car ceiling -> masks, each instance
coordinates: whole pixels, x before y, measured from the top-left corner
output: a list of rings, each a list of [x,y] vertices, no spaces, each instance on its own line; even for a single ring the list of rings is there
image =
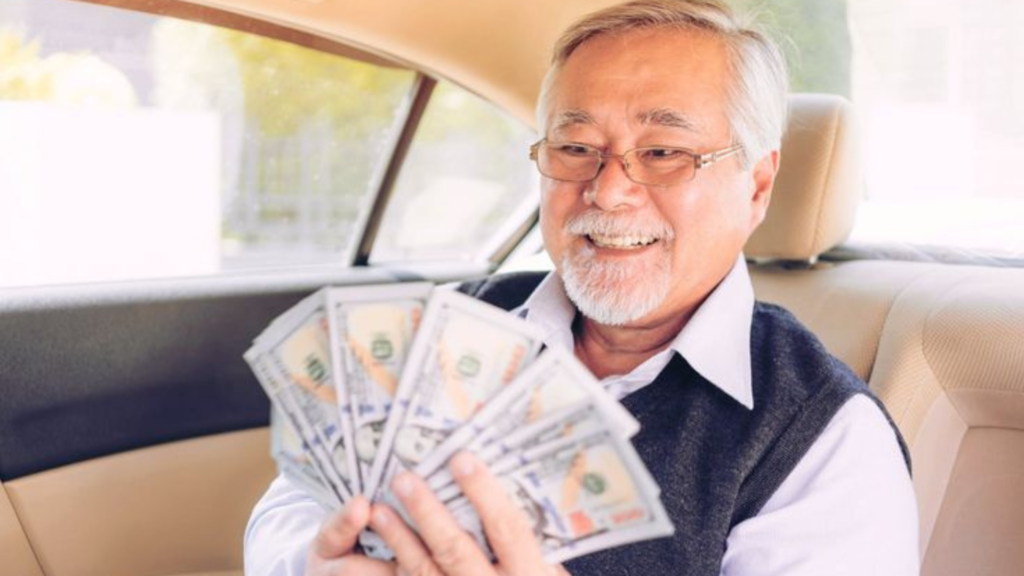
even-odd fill
[[[472,2],[461,0],[388,0],[382,3],[357,0],[210,0],[186,3],[155,0],[94,0],[100,3],[159,13],[178,13],[189,7],[205,7],[250,17],[358,47],[368,52],[385,56],[437,77],[448,79],[497,104],[532,126],[534,102],[548,63],[550,47],[560,31],[580,15],[613,4],[617,0],[491,0]]]

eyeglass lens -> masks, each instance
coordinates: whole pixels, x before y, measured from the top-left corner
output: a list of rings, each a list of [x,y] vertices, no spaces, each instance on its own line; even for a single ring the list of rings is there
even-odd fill
[[[692,155],[682,150],[662,148],[643,148],[628,151],[620,157],[628,177],[635,182],[650,185],[670,185],[686,181],[692,178],[694,174],[695,163]],[[539,169],[544,175],[557,180],[583,182],[591,180],[597,177],[604,164],[614,160],[615,156],[603,155],[598,151],[577,146],[568,146],[546,143],[539,146],[537,160]]]

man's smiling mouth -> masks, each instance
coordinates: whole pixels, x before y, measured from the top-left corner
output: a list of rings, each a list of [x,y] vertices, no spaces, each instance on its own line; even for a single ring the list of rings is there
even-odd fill
[[[629,250],[642,248],[653,244],[659,241],[659,238],[652,236],[608,236],[597,234],[589,234],[585,237],[598,248],[608,248]]]

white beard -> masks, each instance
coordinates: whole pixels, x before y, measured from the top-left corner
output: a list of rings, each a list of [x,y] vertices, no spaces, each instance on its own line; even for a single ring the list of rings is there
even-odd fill
[[[588,242],[579,247],[570,248],[561,260],[561,275],[567,295],[583,315],[600,324],[614,326],[621,326],[639,320],[659,307],[669,294],[672,283],[670,261],[667,252],[652,266],[648,265],[649,258],[628,259],[612,262],[597,260],[595,249]],[[565,234],[586,235],[593,233],[643,236],[647,233],[660,239],[653,248],[664,251],[664,246],[674,235],[667,223],[626,221],[596,212],[588,212],[566,223]]]

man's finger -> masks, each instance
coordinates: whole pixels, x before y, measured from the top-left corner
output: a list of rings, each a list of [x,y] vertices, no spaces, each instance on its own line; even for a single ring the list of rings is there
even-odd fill
[[[305,576],[397,576],[397,567],[392,563],[353,554],[324,563],[316,574],[308,574]]]
[[[411,473],[400,473],[392,483],[392,489],[411,519],[437,567],[448,576],[479,576],[494,573],[492,565],[474,540],[457,522],[422,479]]]
[[[371,509],[370,526],[387,544],[390,549],[394,552],[398,563],[406,574],[426,575],[431,574],[441,574],[434,564],[429,551],[417,535],[406,524],[396,512],[386,505],[376,504]]]
[[[450,465],[453,476],[479,515],[492,550],[507,574],[537,574],[538,568],[545,565],[535,534],[524,512],[514,505],[503,485],[475,455],[464,451],[452,458]]]
[[[339,557],[350,552],[353,548],[361,531],[365,528],[369,520],[369,503],[364,497],[358,496],[346,504],[343,509],[329,517],[321,526],[312,544],[311,552],[321,558],[329,559]]]

